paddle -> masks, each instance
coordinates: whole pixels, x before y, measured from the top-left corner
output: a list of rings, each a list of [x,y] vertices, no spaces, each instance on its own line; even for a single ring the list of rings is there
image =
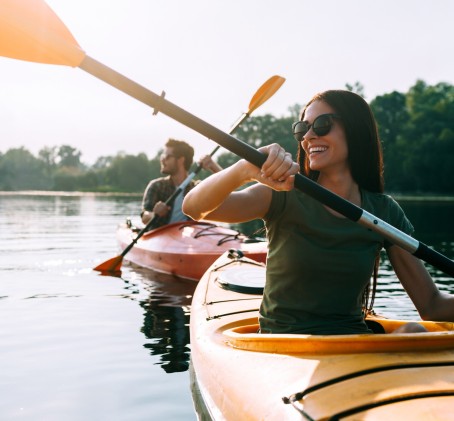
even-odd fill
[[[159,96],[85,54],[81,49],[67,28],[49,7],[41,0],[28,0],[27,2],[14,0],[1,0],[0,5],[0,55],[25,60],[46,63],[61,64],[80,68],[153,108],[156,112],[160,111],[175,120],[209,138],[233,153],[260,167],[266,159],[264,155],[249,145],[222,131],[166,100],[163,95]],[[454,262],[448,258],[415,239],[400,231],[366,211],[324,188],[302,175],[295,177],[295,187],[351,220],[379,233],[391,242],[454,277]],[[39,25],[45,21],[46,26]]]
[[[251,113],[269,99],[280,87],[284,83],[285,78],[275,75],[270,78],[259,88],[250,101],[248,111],[243,113],[233,126],[231,128],[229,132],[231,134],[241,125],[243,121],[251,115]],[[123,250],[121,254],[102,263],[93,269],[104,273],[119,272],[124,257],[144,234],[155,222],[160,217],[156,214],[137,235],[131,243]],[[201,164],[197,164],[195,170],[189,174],[185,180],[180,184],[174,192],[165,202],[166,205],[171,205],[175,199],[187,186],[194,177],[199,173],[202,168]],[[211,157],[216,153],[220,146],[217,146],[210,154]]]

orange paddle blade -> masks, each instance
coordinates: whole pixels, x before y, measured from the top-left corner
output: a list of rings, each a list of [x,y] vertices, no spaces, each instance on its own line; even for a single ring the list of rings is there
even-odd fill
[[[282,86],[286,79],[280,76],[276,75],[269,78],[259,89],[255,94],[251,100],[249,106],[248,112],[250,113],[256,109],[274,95],[278,89]]]
[[[64,24],[48,5],[42,0],[0,0],[0,55],[11,58],[40,63],[66,65],[76,67],[83,61],[85,54]]]
[[[123,256],[119,255],[104,262],[92,269],[103,273],[111,273],[120,272],[123,259]]]

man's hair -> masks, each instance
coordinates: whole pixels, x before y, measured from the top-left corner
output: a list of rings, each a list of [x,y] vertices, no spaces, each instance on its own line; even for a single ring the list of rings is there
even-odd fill
[[[171,147],[176,158],[184,157],[185,161],[184,166],[188,172],[193,162],[194,153],[194,149],[190,145],[184,141],[177,140],[170,138],[165,145],[167,147]]]

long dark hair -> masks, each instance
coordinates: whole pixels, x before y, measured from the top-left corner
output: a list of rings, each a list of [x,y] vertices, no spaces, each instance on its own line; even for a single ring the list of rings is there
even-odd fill
[[[333,108],[334,112],[339,115],[344,128],[348,147],[348,160],[353,179],[360,187],[371,192],[383,193],[384,189],[382,149],[374,116],[367,102],[360,96],[352,92],[343,90],[329,90],[317,94],[307,103],[301,114],[301,120],[304,120],[305,111],[309,105],[316,101],[323,101]],[[298,148],[297,159],[303,174],[314,180],[318,179],[318,171],[310,170],[308,158],[300,142]]]
[[[344,128],[348,149],[348,160],[351,173],[354,180],[360,188],[377,193],[384,193],[384,181],[383,174],[384,170],[382,150],[376,122],[370,107],[362,97],[352,92],[343,90],[329,90],[317,94],[308,102],[302,111],[301,120],[304,120],[305,111],[309,105],[316,101],[323,101],[333,108],[334,112],[339,116]],[[363,293],[363,310],[366,315],[372,313],[377,283],[380,255],[378,254],[375,260],[373,275],[373,283],[369,282]],[[320,172],[309,169],[309,160],[299,141],[297,159],[303,174],[316,181]]]

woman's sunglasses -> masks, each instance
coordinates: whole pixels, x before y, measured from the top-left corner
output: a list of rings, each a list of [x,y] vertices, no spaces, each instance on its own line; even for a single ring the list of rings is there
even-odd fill
[[[340,118],[340,116],[336,114],[330,113],[325,114],[321,114],[314,120],[312,124],[308,124],[307,122],[303,121],[298,121],[292,124],[292,129],[294,137],[296,141],[301,142],[308,131],[312,128],[313,132],[318,136],[323,136],[327,135],[330,131],[332,127],[334,118]]]

